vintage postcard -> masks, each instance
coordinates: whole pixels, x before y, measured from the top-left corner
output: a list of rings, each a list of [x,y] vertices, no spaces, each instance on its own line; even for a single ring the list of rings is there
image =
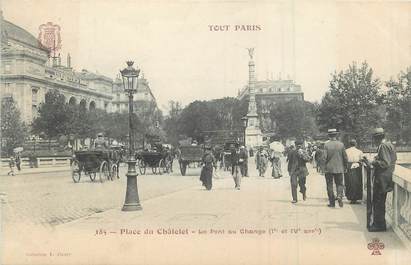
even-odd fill
[[[1,135],[0,210],[0,263],[6,265],[34,264],[169,265],[272,265],[354,265],[411,265],[411,1],[279,0],[2,0],[0,6],[1,51],[0,58]]]

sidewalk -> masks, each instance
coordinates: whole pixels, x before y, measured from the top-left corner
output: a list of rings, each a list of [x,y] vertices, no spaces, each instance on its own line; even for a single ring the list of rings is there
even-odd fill
[[[22,168],[21,171],[18,171],[17,168],[14,168],[14,172],[15,176],[22,175],[38,174],[43,173],[53,172],[70,171],[70,166],[55,166],[51,167],[47,167],[31,168]],[[10,170],[10,168],[8,167],[1,167],[0,170],[0,176],[8,176],[8,174],[7,174]]]
[[[100,213],[59,226],[56,230],[35,244],[33,249],[50,249],[54,251],[67,252],[69,256],[49,258],[50,264],[72,264],[76,263],[89,264],[208,264],[310,264],[314,265],[327,264],[349,265],[356,264],[408,264],[411,260],[410,253],[404,248],[391,230],[385,233],[367,233],[365,226],[365,206],[345,204],[343,208],[328,209],[327,204],[324,177],[317,174],[312,171],[307,181],[307,201],[300,201],[295,205],[290,203],[291,197],[288,175],[278,180],[271,178],[268,171],[265,178],[257,177],[253,165],[250,165],[250,178],[243,178],[241,191],[235,190],[233,181],[227,172],[218,173],[220,179],[214,179],[212,191],[205,191],[201,185],[142,202],[143,211],[136,212],[122,212],[120,208]],[[367,246],[375,238],[384,244],[384,249],[380,249],[380,255],[373,255]],[[31,264],[47,264],[44,259],[30,258]],[[17,254],[13,257],[10,250],[10,258],[18,258]]]

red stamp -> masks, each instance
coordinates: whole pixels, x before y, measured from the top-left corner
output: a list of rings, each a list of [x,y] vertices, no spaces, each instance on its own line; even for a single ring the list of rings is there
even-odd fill
[[[380,242],[381,241],[377,238],[373,238],[371,243],[368,243],[368,249],[373,251],[372,252],[371,255],[381,255],[380,249],[381,250],[385,248],[385,247],[384,243]]]
[[[39,26],[39,31],[38,41],[46,48],[51,52],[55,53],[61,49],[62,45],[61,46],[60,26],[51,22],[47,22],[46,24],[43,24]]]

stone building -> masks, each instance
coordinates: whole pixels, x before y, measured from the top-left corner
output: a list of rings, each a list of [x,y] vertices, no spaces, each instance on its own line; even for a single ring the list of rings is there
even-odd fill
[[[253,85],[254,86],[253,91],[257,107],[257,111],[259,119],[259,126],[263,133],[268,134],[273,132],[275,128],[275,121],[271,120],[270,115],[270,111],[277,102],[280,102],[294,100],[304,100],[304,94],[302,90],[300,85],[296,84],[293,80],[283,80],[280,79],[276,80],[271,80],[255,81]],[[250,96],[250,84],[246,86],[238,92],[238,99],[243,100],[249,100]]]
[[[139,79],[138,77],[137,88],[137,92],[133,96],[133,101],[135,106],[137,110],[141,107],[141,103],[153,105],[157,108],[156,99],[153,94],[150,88],[148,81],[145,78],[143,73]],[[113,87],[112,112],[128,112],[128,103],[129,101],[128,96],[124,93],[123,84],[120,76],[117,76],[113,83]]]
[[[86,70],[77,71],[71,67],[71,58],[68,53],[65,66],[62,62],[60,54],[52,57],[47,49],[43,47],[33,35],[24,29],[4,19],[1,12],[0,17],[1,38],[0,71],[1,86],[0,97],[13,97],[21,113],[21,117],[29,125],[38,113],[39,104],[44,101],[47,90],[56,89],[64,95],[67,103],[84,105],[88,109],[96,108],[106,110],[107,112],[122,111],[127,109],[128,100],[122,90],[122,84],[117,77],[115,80],[106,76]],[[154,102],[156,108],[155,99],[145,78],[140,78],[138,82],[140,90],[135,96],[135,100]]]

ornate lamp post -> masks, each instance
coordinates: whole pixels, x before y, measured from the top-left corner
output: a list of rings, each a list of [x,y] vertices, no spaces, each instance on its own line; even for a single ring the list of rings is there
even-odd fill
[[[136,161],[134,155],[134,135],[133,131],[134,127],[132,119],[133,109],[133,96],[137,91],[137,81],[140,69],[133,68],[133,61],[127,61],[127,67],[120,71],[122,77],[124,89],[129,98],[129,158],[127,162],[128,166],[127,177],[127,187],[125,201],[122,211],[133,211],[142,210],[139,199],[137,184],[137,180]]]
[[[246,130],[248,123],[248,118],[249,117],[245,116],[241,118],[242,124],[244,129],[243,134],[243,145],[246,146]]]

